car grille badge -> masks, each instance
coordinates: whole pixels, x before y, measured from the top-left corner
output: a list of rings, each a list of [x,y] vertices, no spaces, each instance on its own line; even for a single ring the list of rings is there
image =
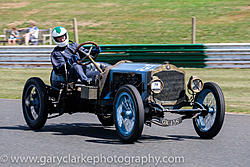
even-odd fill
[[[166,67],[167,70],[170,70],[170,66],[168,64]]]

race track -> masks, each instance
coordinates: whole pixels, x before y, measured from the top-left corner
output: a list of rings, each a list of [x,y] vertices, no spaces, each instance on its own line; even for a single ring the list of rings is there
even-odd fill
[[[123,144],[117,138],[114,127],[102,127],[95,115],[84,113],[70,115],[66,114],[57,118],[48,120],[45,127],[40,131],[36,132],[28,129],[23,117],[20,100],[8,100],[0,99],[0,166],[95,166],[154,166],[177,166],[204,167],[225,166],[230,167],[249,166],[250,162],[250,115],[239,115],[227,114],[225,120],[222,130],[213,140],[203,140],[198,137],[193,128],[192,120],[186,120],[178,126],[165,128],[154,125],[152,127],[144,126],[143,134],[139,141],[133,144]]]

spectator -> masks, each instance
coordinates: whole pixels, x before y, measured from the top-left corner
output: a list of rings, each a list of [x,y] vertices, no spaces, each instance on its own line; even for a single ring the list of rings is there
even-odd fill
[[[26,30],[24,29],[28,30],[28,33],[24,34],[23,36],[25,41],[25,45],[26,45],[30,44],[28,43],[31,42],[31,44],[36,45],[38,44],[38,37],[39,31],[38,27],[36,27],[34,23],[30,23],[30,27],[28,28],[24,28],[19,30]]]
[[[14,46],[16,44],[16,40],[19,39],[19,33],[16,29],[16,27],[13,27],[10,35],[8,40],[8,44],[11,45],[12,41]]]

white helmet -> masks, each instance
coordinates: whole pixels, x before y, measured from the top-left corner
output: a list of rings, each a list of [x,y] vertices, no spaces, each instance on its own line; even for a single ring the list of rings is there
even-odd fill
[[[52,30],[51,34],[54,42],[55,42],[57,46],[62,47],[64,47],[68,45],[69,41],[67,30],[63,27],[59,26],[57,27],[56,27]],[[66,39],[62,42],[58,41],[57,38],[59,37],[63,37],[61,36],[65,36]]]

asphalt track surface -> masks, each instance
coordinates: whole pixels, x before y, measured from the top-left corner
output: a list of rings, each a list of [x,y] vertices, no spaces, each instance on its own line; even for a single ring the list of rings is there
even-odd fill
[[[144,126],[143,134],[139,141],[133,144],[123,144],[117,138],[114,127],[102,127],[95,115],[86,113],[81,113],[70,115],[66,114],[57,118],[48,120],[45,127],[41,130],[36,132],[29,129],[26,124],[23,117],[20,100],[8,100],[0,99],[0,166],[97,166],[173,166],[212,167],[216,166],[220,167],[227,166],[237,167],[242,166],[247,167],[250,163],[250,115],[242,115],[226,114],[224,125],[220,133],[213,140],[203,140],[198,137],[193,128],[192,120],[186,120],[178,126],[165,128],[154,125],[151,127]]]

